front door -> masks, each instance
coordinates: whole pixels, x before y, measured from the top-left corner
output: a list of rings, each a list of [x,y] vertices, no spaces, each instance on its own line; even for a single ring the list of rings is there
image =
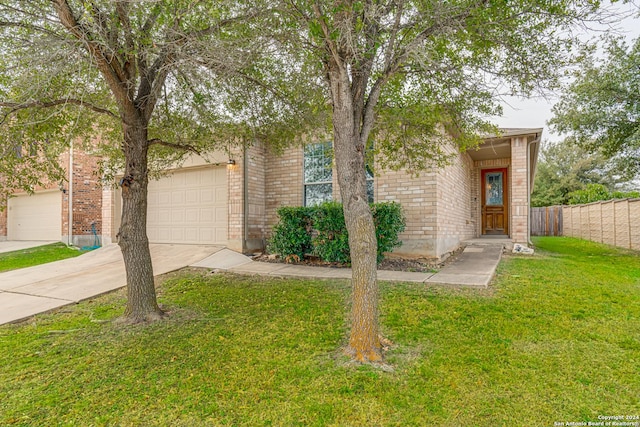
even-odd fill
[[[507,168],[498,169],[482,170],[482,235],[508,235],[508,191]]]

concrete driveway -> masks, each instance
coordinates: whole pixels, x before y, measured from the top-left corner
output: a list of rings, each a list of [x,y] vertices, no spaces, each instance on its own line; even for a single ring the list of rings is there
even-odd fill
[[[55,243],[59,243],[54,241],[0,241],[0,253],[9,252],[36,247],[40,246]]]
[[[23,269],[0,273],[0,325],[24,319],[37,314],[80,301],[126,286],[126,277],[119,245],[113,244],[74,258]],[[155,276],[166,273],[195,263],[223,249],[221,246],[151,244],[150,246]]]

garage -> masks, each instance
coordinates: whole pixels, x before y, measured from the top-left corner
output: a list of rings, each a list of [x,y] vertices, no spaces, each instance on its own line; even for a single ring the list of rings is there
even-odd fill
[[[207,167],[188,170],[177,171],[171,175],[156,181],[150,181],[148,189],[148,208],[147,231],[150,243],[198,244],[227,244],[228,212],[227,173],[226,167]]]
[[[10,198],[8,201],[8,209],[7,220],[8,224],[7,235],[8,240],[34,240],[39,241],[46,240],[57,241],[61,239],[62,233],[62,196],[60,190],[46,192],[36,193],[32,195],[22,195]]]

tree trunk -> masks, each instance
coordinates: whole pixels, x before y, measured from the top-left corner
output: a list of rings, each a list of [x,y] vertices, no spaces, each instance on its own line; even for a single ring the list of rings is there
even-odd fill
[[[379,334],[378,315],[377,252],[377,243],[374,224],[366,193],[365,156],[366,136],[360,135],[360,118],[355,116],[354,104],[348,76],[344,67],[337,66],[329,74],[333,105],[334,146],[337,176],[342,199],[346,226],[349,236],[349,243],[352,265],[352,305],[350,337],[346,353],[355,360],[362,362],[378,362],[382,360],[382,351]]]
[[[125,171],[122,181],[122,220],[118,236],[125,266],[127,281],[127,304],[124,315],[124,321],[135,323],[157,320],[165,314],[157,304],[152,265],[148,239],[146,231],[147,217],[147,197],[148,177],[147,162],[148,144],[146,123],[139,118],[128,120],[123,120],[124,132]]]

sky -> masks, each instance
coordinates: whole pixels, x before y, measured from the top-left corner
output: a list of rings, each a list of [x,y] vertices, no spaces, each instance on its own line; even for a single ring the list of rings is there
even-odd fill
[[[545,99],[521,99],[510,97],[503,102],[503,116],[494,120],[497,125],[502,128],[535,128],[544,127],[542,138],[543,141],[557,141],[562,139],[562,135],[556,134],[551,131],[546,122],[552,117],[551,108],[557,100],[553,98]],[[640,10],[639,6],[634,4],[620,5],[615,4],[614,8],[628,14],[631,13],[631,16],[619,22],[619,30],[627,39],[630,42],[640,37],[640,19],[637,15],[637,11]],[[595,31],[593,32],[585,33],[584,38],[588,39],[599,36]]]

